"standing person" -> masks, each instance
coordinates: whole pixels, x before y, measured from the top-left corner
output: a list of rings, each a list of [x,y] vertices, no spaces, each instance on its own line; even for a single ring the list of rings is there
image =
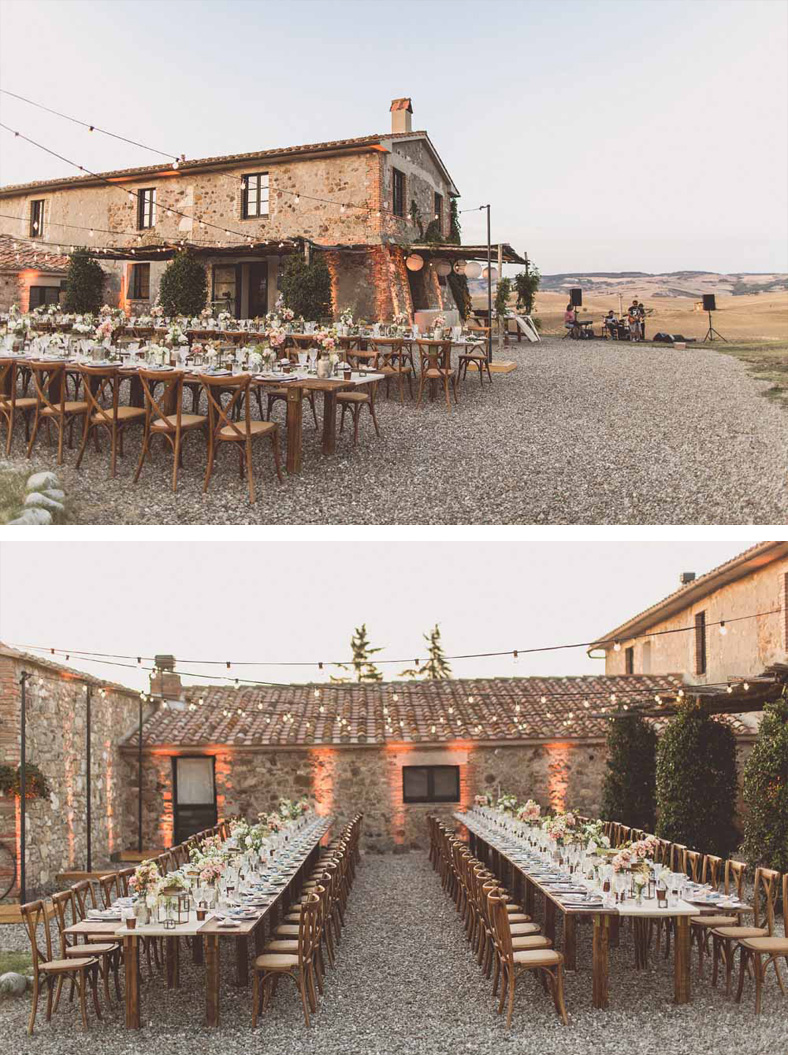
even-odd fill
[[[645,341],[645,327],[646,309],[642,302],[637,302],[640,322],[640,340]]]
[[[636,342],[640,341],[640,317],[637,299],[634,299],[628,310],[627,320],[629,327],[631,341]]]

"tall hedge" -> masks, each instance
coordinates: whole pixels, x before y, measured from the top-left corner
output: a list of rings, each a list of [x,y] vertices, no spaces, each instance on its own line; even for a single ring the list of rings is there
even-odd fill
[[[103,290],[106,274],[96,260],[92,259],[84,249],[76,249],[70,255],[66,275],[66,290],[63,309],[72,314],[97,313],[103,304]]]
[[[737,793],[735,737],[729,726],[713,719],[698,707],[687,705],[668,724],[658,743],[656,777],[657,819],[657,835],[700,851],[726,857],[731,853],[737,841],[733,820]]]
[[[160,284],[159,299],[166,316],[170,317],[180,315],[197,316],[205,306],[207,294],[207,282],[205,268],[192,253],[187,250],[182,252],[178,252],[163,273]]]
[[[333,314],[330,272],[322,254],[316,253],[308,264],[301,253],[290,254],[285,264],[281,281],[281,291],[285,306],[293,310],[296,316],[302,316],[305,320],[316,322]]]
[[[743,796],[747,811],[744,826],[744,856],[753,867],[764,866],[788,872],[788,689],[779,700],[765,705],[757,740],[745,766],[743,786]]]
[[[602,817],[650,832],[654,831],[657,735],[653,726],[640,716],[623,714],[611,720],[608,731],[606,771],[603,786]]]

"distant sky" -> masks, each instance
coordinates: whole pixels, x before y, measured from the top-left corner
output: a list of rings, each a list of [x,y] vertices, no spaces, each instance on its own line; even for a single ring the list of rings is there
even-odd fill
[[[126,655],[172,654],[181,660],[314,661],[348,658],[352,628],[366,621],[372,644],[385,647],[380,659],[410,658],[406,665],[383,668],[389,678],[424,654],[423,633],[439,622],[446,653],[453,655],[592,641],[678,588],[680,571],[704,573],[750,546],[751,542],[699,543],[463,543],[15,543],[0,543],[0,642]],[[602,674],[603,660],[591,660],[582,648],[523,657],[456,661],[455,677]],[[301,682],[327,679],[331,671],[273,666],[229,672],[253,679]],[[148,687],[143,671],[72,660],[71,666],[138,688]],[[182,663],[183,669],[228,676],[227,669]]]
[[[415,128],[428,130],[462,193],[462,207],[493,204],[493,238],[509,241],[549,273],[578,270],[641,270],[788,271],[788,6],[781,0],[484,0],[298,0],[209,2],[205,0],[0,0],[1,86],[149,144],[194,158],[383,132],[390,128],[389,103],[396,96],[413,97]],[[148,163],[156,156],[83,130],[3,96],[2,120],[93,170]],[[74,174],[73,169],[0,131],[2,184]],[[479,212],[463,217],[466,240],[480,241],[484,232]]]

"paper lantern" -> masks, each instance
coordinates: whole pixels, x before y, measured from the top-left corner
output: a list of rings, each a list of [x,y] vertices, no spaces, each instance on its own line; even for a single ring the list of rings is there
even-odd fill
[[[489,270],[489,277],[491,281],[496,281],[498,277],[497,267],[491,267]],[[482,272],[482,277],[486,280],[488,277],[488,268],[485,267]]]
[[[467,261],[461,259],[457,259],[454,264],[454,271],[459,275],[464,275],[466,270],[467,265]]]
[[[410,271],[417,272],[423,268],[424,264],[424,259],[419,255],[414,253],[408,256],[406,260],[406,266]]]
[[[465,276],[470,279],[477,279],[481,273],[481,265],[474,261],[467,262],[465,269]]]
[[[450,262],[443,258],[439,258],[434,263],[435,270],[439,276],[444,277],[448,276],[452,269]]]

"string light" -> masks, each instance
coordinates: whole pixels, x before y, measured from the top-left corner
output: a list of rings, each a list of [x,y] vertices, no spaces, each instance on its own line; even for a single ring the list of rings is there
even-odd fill
[[[724,620],[719,621],[719,635],[723,636],[727,635],[728,630]]]

